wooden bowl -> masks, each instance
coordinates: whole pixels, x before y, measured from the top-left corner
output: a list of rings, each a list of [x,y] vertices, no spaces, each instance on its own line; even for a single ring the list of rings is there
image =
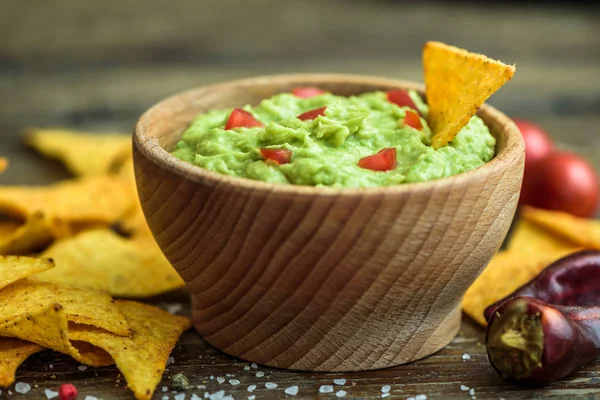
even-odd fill
[[[503,114],[487,105],[478,112],[497,139],[496,157],[480,168],[452,177],[427,182],[368,189],[340,189],[274,184],[216,174],[177,159],[168,154],[194,116],[209,110],[257,103],[262,99],[299,86],[318,86],[341,96],[394,88],[423,88],[417,83],[373,77],[340,75],[279,75],[240,80],[194,89],[170,97],[149,109],[136,124],[133,143],[135,172],[141,204],[150,227],[163,252],[185,280],[192,299],[194,326],[207,342],[229,354],[256,363],[289,369],[315,371],[358,371],[388,367],[423,358],[447,345],[459,330],[461,316],[460,299],[497,250],[507,232],[517,205],[524,166],[524,145],[516,126]]]

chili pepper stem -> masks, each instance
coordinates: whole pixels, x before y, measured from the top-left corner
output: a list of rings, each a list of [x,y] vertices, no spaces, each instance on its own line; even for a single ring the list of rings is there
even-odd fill
[[[544,337],[540,313],[531,314],[527,313],[527,305],[523,302],[516,302],[514,306],[500,314],[496,314],[488,328],[487,345],[489,359],[493,366],[505,377],[509,376],[518,379],[525,378],[531,375],[535,369],[542,366],[542,360]]]

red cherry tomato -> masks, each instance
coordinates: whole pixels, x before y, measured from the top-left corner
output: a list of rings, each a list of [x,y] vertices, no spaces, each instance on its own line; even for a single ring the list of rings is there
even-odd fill
[[[290,162],[292,157],[292,151],[285,149],[275,149],[261,148],[260,151],[264,159],[273,161],[278,164],[286,164]]]
[[[403,121],[403,125],[411,127],[417,130],[421,130],[423,127],[418,113],[414,111],[408,111],[406,112],[405,117]]]
[[[523,181],[523,188],[525,189],[531,186],[532,178],[532,170],[536,164],[550,153],[553,149],[553,143],[549,136],[545,133],[543,129],[537,125],[527,121],[519,119],[514,119],[515,123],[521,132],[525,143],[525,169]],[[527,190],[523,190],[519,202],[521,204],[531,204],[532,200],[529,195],[535,195]]]
[[[373,155],[362,158],[358,161],[358,166],[362,168],[377,171],[388,171],[396,168],[397,154],[396,148],[384,148],[377,153]]]
[[[296,97],[303,98],[308,98],[316,96],[327,93],[327,92],[321,89],[314,87],[300,87],[292,89],[292,95],[293,93]]]
[[[324,116],[325,114],[326,107],[322,107],[312,110],[308,111],[297,116],[298,119],[303,120],[312,120],[318,117],[319,116]]]
[[[225,130],[228,130],[241,127],[247,127],[245,128],[255,127],[259,127],[264,126],[261,122],[254,118],[252,114],[242,109],[238,108],[234,108],[231,113],[225,126]]]
[[[596,212],[600,195],[600,189],[597,175],[594,169],[586,160],[575,154],[564,151],[553,151],[537,163],[530,172],[530,180],[527,187],[523,188],[529,204],[541,208],[562,211],[584,218],[593,217]]]

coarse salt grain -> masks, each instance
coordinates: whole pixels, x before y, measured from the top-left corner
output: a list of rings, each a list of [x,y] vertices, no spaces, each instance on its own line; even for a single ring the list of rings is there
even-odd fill
[[[268,382],[264,384],[267,389],[274,389],[278,387],[278,385],[276,383]]]
[[[219,391],[209,395],[209,399],[212,400],[222,400],[224,396],[225,392],[222,390],[220,391]]]
[[[204,398],[209,398],[210,396],[210,395],[207,391],[204,395]]]
[[[460,389],[463,391],[468,391],[469,389],[469,387],[465,385],[462,385],[461,383]]]
[[[165,307],[166,310],[171,314],[176,314],[181,311],[183,310],[183,305],[179,303],[174,303],[176,304],[167,304]]]
[[[468,354],[466,353],[462,355],[462,359],[464,360],[468,360],[472,357]]]
[[[289,395],[294,396],[298,394],[299,390],[298,386],[293,386],[286,388],[284,391],[285,394]]]
[[[167,400],[170,398],[166,395],[162,397],[162,400]]]
[[[415,396],[415,400],[427,400],[427,396],[423,394],[420,394]]]
[[[256,385],[252,384],[254,385],[249,385],[247,389],[248,392],[253,392],[257,387],[257,385]]]
[[[248,397],[248,400],[255,400],[256,398],[256,396],[254,395],[252,395]]]
[[[346,384],[347,380],[344,378],[340,378],[342,379],[334,379],[333,381],[335,385],[342,385],[342,386]]]
[[[17,393],[24,394],[28,393],[31,389],[31,387],[28,383],[18,382],[15,386],[15,390]]]
[[[211,380],[215,379],[214,378],[214,376],[212,375],[208,378]]]
[[[320,385],[319,392],[322,393],[333,393],[334,391],[334,389],[332,385],[322,385],[321,387]]]
[[[88,368],[88,366],[84,365],[80,365],[77,367],[79,371],[86,371]]]
[[[381,390],[382,393],[389,393],[391,389],[391,387],[392,386],[386,385],[382,387]]]
[[[244,370],[247,371],[251,370],[250,369],[250,366],[246,365],[245,367],[244,365]]]
[[[340,398],[345,397],[347,393],[346,392],[345,390],[340,390],[336,392],[336,397]]]
[[[175,363],[174,357],[170,356],[167,361],[167,365],[166,363],[167,366],[171,364]]]
[[[260,372],[258,372],[254,375],[259,378],[260,378],[265,376],[264,372],[258,371]]]
[[[59,393],[56,391],[51,390],[49,389],[45,389],[45,394],[47,399],[53,399],[57,397],[58,397]]]
[[[228,374],[230,373],[226,374],[226,377],[235,377],[235,375],[233,374]]]
[[[470,396],[471,395],[474,395],[475,393],[475,389],[473,388],[472,387],[469,391]]]
[[[236,379],[230,379],[229,382],[231,385],[235,386],[240,384],[240,381]]]
[[[192,394],[190,399],[193,400],[199,400],[201,399],[198,395],[194,394]]]
[[[221,377],[218,377],[216,378],[218,383],[221,384],[225,382],[225,378]]]
[[[385,398],[390,396],[390,393],[383,393],[381,396],[381,398]]]
[[[49,367],[51,369],[55,368],[54,367],[53,364],[50,364]]]
[[[259,366],[255,363],[252,363],[251,366],[251,368],[257,369],[258,367]]]
[[[186,395],[184,394],[186,393],[180,393],[176,395],[175,394],[174,399],[177,400],[185,400]]]
[[[94,397],[96,396],[86,395],[85,399],[83,400],[98,400],[98,398]]]

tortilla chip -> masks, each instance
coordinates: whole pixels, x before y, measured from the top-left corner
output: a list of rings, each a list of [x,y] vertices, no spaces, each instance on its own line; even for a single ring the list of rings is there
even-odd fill
[[[23,225],[19,226],[10,233],[7,232],[3,235],[0,231],[0,254],[27,254],[40,250],[54,240],[55,238],[68,235],[69,229],[61,220],[54,218],[50,218],[39,212],[36,212],[28,217]]]
[[[522,217],[533,224],[580,246],[587,249],[600,249],[600,220],[579,218],[567,213],[540,209],[528,206],[522,207]]]
[[[15,380],[15,374],[17,369],[29,356],[46,349],[38,344],[23,341],[16,339],[0,338],[0,387],[6,388],[13,384]]]
[[[28,311],[11,321],[0,324],[0,336],[16,338],[43,346],[60,352],[69,355],[79,362],[91,366],[104,366],[113,364],[112,359],[106,357],[104,350],[90,347],[86,348],[87,353],[83,353],[73,346],[68,338],[68,325],[65,313],[61,305],[57,303],[52,303],[48,304],[41,304],[33,310]]]
[[[423,54],[423,63],[427,102],[429,106],[428,122],[434,134],[432,141],[432,147],[438,148],[452,141],[457,134],[490,96],[511,79],[515,71],[515,67],[507,65],[484,56],[438,42],[430,42],[425,43]]]
[[[158,308],[144,304],[131,301],[116,301],[117,305],[126,317],[134,333],[130,338],[118,337],[93,327],[76,325],[71,328],[69,336],[72,340],[85,341],[102,348],[112,356],[118,368],[125,378],[136,399],[141,400],[150,399],[163,374],[169,355],[176,344],[179,337],[183,332],[191,327],[191,320],[185,317],[172,315]]]
[[[560,254],[566,254],[583,249],[580,245],[564,238],[536,225],[525,219],[521,218],[517,223],[512,236],[508,244],[507,250],[514,252],[518,252],[530,256],[537,257],[539,253]]]
[[[132,191],[130,182],[118,177],[100,176],[67,181],[44,187],[0,187],[0,211],[16,217],[24,219],[36,213],[41,213],[51,218],[57,218],[69,224],[109,224],[130,212],[135,206],[137,199],[137,194]]]
[[[4,172],[8,166],[8,160],[6,158],[0,157],[0,174]]]
[[[109,230],[89,230],[72,237],[57,241],[44,252],[41,256],[53,258],[58,266],[53,270],[38,274],[36,278],[50,282],[80,285],[108,291],[114,296],[138,298],[151,296],[167,292],[184,286],[184,282],[164,256],[157,245],[151,238],[134,240],[124,238]]]
[[[55,267],[53,260],[45,258],[36,258],[21,256],[0,256],[0,289],[4,288],[19,280],[50,269]],[[1,290],[0,295],[3,294]]]
[[[92,176],[105,175],[126,159],[131,152],[131,135],[121,134],[94,134],[62,130],[35,130],[27,134],[25,142],[47,157],[59,159],[75,176]]]
[[[64,285],[57,285],[32,279],[22,279],[6,287],[0,291],[0,321],[8,322],[27,312],[44,305],[57,303],[61,305],[64,310],[66,320],[70,322],[95,326],[120,336],[129,336],[131,331],[125,317],[119,311],[108,293],[89,288]]]

